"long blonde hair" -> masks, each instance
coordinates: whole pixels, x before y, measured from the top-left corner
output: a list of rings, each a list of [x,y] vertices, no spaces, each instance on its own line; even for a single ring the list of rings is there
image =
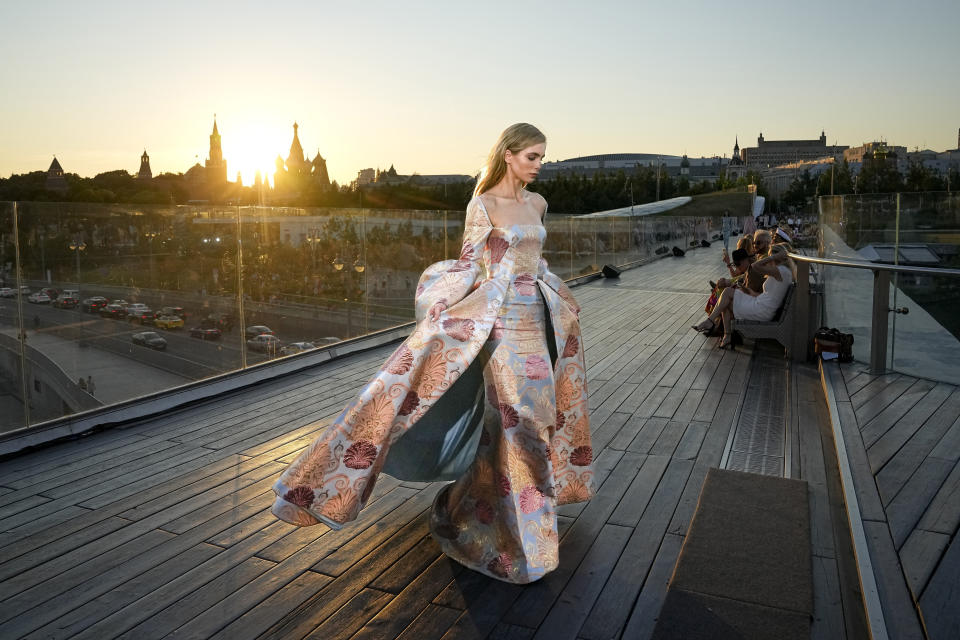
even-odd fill
[[[496,143],[489,153],[485,166],[481,172],[474,193],[475,197],[489,190],[501,181],[506,173],[507,167],[505,160],[505,154],[508,149],[513,153],[517,153],[531,146],[547,142],[545,135],[533,125],[526,123],[517,123],[506,128],[500,135]]]

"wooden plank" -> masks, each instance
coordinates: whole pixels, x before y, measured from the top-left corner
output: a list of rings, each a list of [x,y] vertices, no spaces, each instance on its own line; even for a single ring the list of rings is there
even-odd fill
[[[679,459],[687,459],[692,460],[696,459],[710,426],[708,423],[696,422],[690,422],[683,434],[683,436],[673,453],[673,457]]]
[[[960,592],[957,588],[957,577],[960,573],[960,543],[955,537],[944,554],[942,559],[928,583],[919,602],[929,638],[937,640],[951,638],[955,638],[960,627]]]
[[[223,550],[208,544],[201,544],[193,547],[132,580],[60,617],[49,624],[36,630],[24,638],[42,639],[66,638],[83,631],[115,610],[118,600],[128,601],[138,599],[153,591],[156,584],[162,584],[217,555]]]
[[[672,456],[684,434],[688,424],[673,421],[669,421],[650,450],[650,454],[655,455],[659,455]]]
[[[278,640],[303,637],[316,628],[366,587],[373,578],[384,571],[393,564],[428,533],[428,515],[423,513],[412,521],[402,524],[396,532],[373,552],[361,558],[346,571],[330,583],[325,590],[304,603],[263,635],[264,639],[272,638]]]
[[[336,612],[304,638],[312,640],[347,640],[371,618],[390,602],[392,595],[374,590],[366,587],[358,593]]]
[[[840,421],[840,429],[844,437],[844,441],[862,518],[866,520],[885,522],[886,518],[884,510],[869,463],[852,404],[837,402],[837,411]]]
[[[944,402],[938,397],[939,387],[930,392],[899,424],[870,448],[868,454],[872,468],[875,474],[882,499],[887,503],[891,500],[943,437],[960,412],[960,394],[956,394]],[[928,412],[938,401],[942,402],[932,413]]]
[[[914,412],[916,405],[927,396],[929,392],[935,388],[936,384],[932,382],[923,380],[917,380],[897,398],[886,398],[890,403],[872,418],[867,417],[868,413],[865,408],[858,409],[858,419],[861,423],[861,430],[865,444],[870,448],[894,427],[903,425],[903,418]],[[947,390],[942,388],[941,393]],[[886,392],[882,395],[886,396]]]
[[[923,514],[954,467],[954,463],[933,458],[926,458],[901,491],[890,503],[886,509],[887,518],[894,543],[899,550]]]
[[[863,524],[869,546],[880,599],[889,636],[898,640],[921,640],[924,636],[912,602],[887,525],[883,522],[864,520]]]
[[[429,638],[439,638],[452,626],[461,615],[461,611],[430,604],[416,618],[397,638],[397,640],[421,640]],[[488,638],[498,637],[494,632]],[[322,637],[318,636],[318,640],[324,640]]]
[[[432,537],[425,537],[396,563],[375,579],[369,586],[384,592],[398,594],[415,580],[425,570],[443,556],[439,547]]]
[[[847,637],[844,622],[842,601],[836,563],[835,559],[814,555],[811,560],[813,582],[814,606],[810,632],[810,640],[843,640]]]
[[[658,567],[658,549],[668,554],[673,553],[671,539],[678,541],[676,550],[678,554],[680,537],[666,534],[677,501],[687,483],[693,463],[687,460],[672,460],[643,517],[639,521],[598,600],[580,632],[584,638],[613,638],[626,623],[635,602],[654,580],[654,591],[647,591],[648,596],[654,595],[661,587],[665,596],[666,580],[660,586],[657,571],[663,571],[663,566]],[[671,574],[673,567],[671,563],[667,577]]]
[[[354,637],[358,640],[371,640],[375,638],[396,638],[414,621],[421,612],[432,606],[430,602],[448,583],[465,570],[463,566],[444,556],[439,554],[426,570],[418,576],[360,630]],[[451,617],[445,631],[459,615],[459,611],[451,610],[455,612],[455,616]]]
[[[575,638],[579,630],[597,599],[620,554],[632,532],[632,528],[606,524],[601,530],[595,542],[581,564],[572,576],[543,621],[538,627],[534,638],[552,640],[562,638]]]
[[[950,541],[949,535],[918,529],[914,529],[900,550],[899,555],[905,576],[912,595],[915,600],[919,600],[933,572],[940,560]]]
[[[868,425],[871,420],[878,416],[893,403],[899,399],[918,383],[917,379],[904,376],[899,376],[897,380],[890,384],[862,403],[857,403],[857,396],[852,396],[852,403],[856,411],[862,430]]]
[[[526,586],[521,596],[505,618],[505,622],[531,628],[537,628],[591,546],[605,523],[613,512],[636,475],[642,461],[642,456],[628,452],[624,454],[617,466],[604,483],[601,489],[588,503],[561,543],[559,567],[535,583]]]
[[[664,418],[643,417],[635,416],[636,419],[644,420],[643,425],[636,437],[631,441],[627,448],[628,451],[641,454],[648,454],[656,443],[661,434],[667,426],[668,420]]]
[[[641,467],[618,505],[608,519],[608,523],[631,527],[636,526],[655,491],[665,470],[670,462],[669,456],[652,456],[645,456]]]
[[[666,595],[667,587],[679,554],[683,538],[668,533],[664,538],[651,569],[631,611],[621,637],[639,640],[644,640],[651,637],[660,610]],[[590,640],[601,640],[601,636],[583,635]]]
[[[960,523],[960,465],[956,465],[937,492],[917,526],[917,528],[949,535],[954,535]],[[940,457],[935,460],[942,460]]]
[[[929,455],[942,459],[955,461],[960,460],[960,416],[958,416],[945,435]]]

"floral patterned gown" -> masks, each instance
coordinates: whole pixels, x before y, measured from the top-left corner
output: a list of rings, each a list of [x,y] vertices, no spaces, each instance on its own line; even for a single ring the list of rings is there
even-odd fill
[[[546,232],[542,225],[493,226],[479,197],[468,203],[462,256],[430,266],[421,277],[416,298],[418,325],[361,392],[281,476],[274,486],[277,497],[272,510],[277,517],[301,527],[322,522],[336,529],[355,518],[365,504],[381,470],[406,480],[456,479],[438,494],[431,515],[431,532],[446,554],[470,568],[508,582],[527,583],[538,579],[559,565],[556,505],[588,500],[594,489],[585,369],[573,296],[540,256]]]

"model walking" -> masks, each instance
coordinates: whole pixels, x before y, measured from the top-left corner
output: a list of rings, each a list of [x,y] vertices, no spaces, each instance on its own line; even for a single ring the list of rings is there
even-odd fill
[[[274,488],[278,496],[272,511],[277,517],[302,527],[323,522],[336,529],[356,518],[369,497],[380,471],[408,481],[455,480],[438,493],[431,516],[431,531],[445,553],[466,566],[499,579],[519,583],[535,581],[559,565],[556,505],[587,500],[592,495],[593,471],[585,369],[578,321],[579,307],[561,279],[549,271],[541,253],[546,234],[543,222],[547,202],[523,188],[537,177],[545,151],[545,136],[530,124],[517,124],[505,129],[492,151],[467,209],[461,258],[431,265],[420,278],[416,303],[418,325],[359,395],[283,473]]]

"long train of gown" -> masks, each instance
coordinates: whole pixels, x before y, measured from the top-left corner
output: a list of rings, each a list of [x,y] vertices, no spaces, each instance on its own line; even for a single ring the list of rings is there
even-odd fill
[[[547,233],[541,224],[493,228],[478,198],[469,204],[462,259],[437,264],[426,271],[418,289],[418,326],[355,400],[288,468],[275,485],[274,515],[302,527],[323,522],[337,529],[358,516],[382,470],[407,480],[457,479],[438,494],[431,516],[431,532],[446,554],[470,568],[505,581],[525,584],[540,578],[559,564],[556,505],[587,500],[592,494],[593,471],[584,364],[575,314],[557,292],[562,281],[548,271],[540,253]],[[423,313],[422,301],[436,313]]]

